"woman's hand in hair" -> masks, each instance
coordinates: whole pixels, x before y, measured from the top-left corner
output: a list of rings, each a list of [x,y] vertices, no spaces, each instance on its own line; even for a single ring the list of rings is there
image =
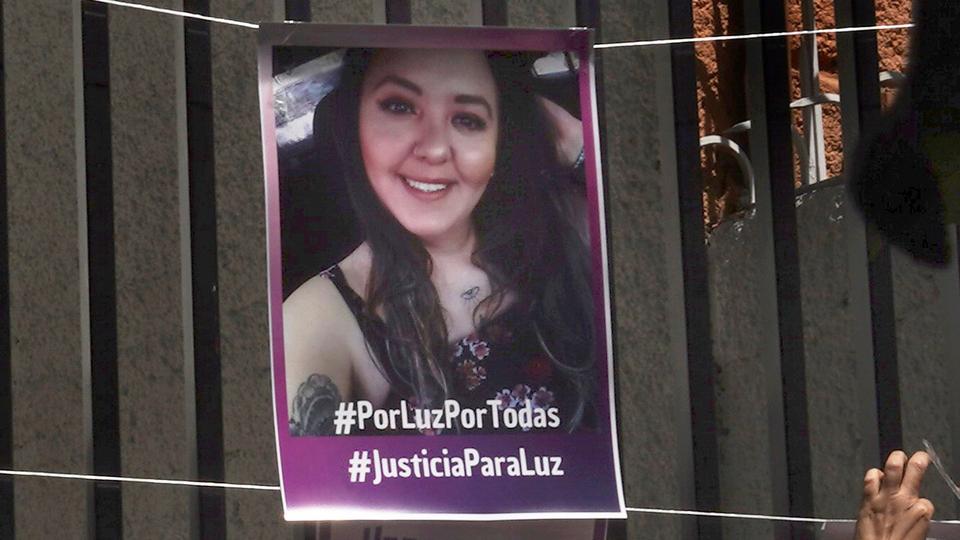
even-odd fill
[[[584,147],[583,131],[581,121],[572,115],[559,105],[539,95],[538,98],[549,124],[553,129],[554,142],[556,147],[558,163],[563,166],[572,167],[576,164]]]
[[[919,489],[924,473],[930,462],[928,455],[924,451],[917,452],[908,460],[904,452],[897,450],[890,454],[882,471],[874,467],[865,474],[863,496],[856,526],[855,540],[925,540],[934,508],[930,501],[919,497]]]

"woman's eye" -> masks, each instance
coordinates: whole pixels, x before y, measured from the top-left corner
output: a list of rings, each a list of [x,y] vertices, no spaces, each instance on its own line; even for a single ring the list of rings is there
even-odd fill
[[[454,116],[453,121],[454,125],[470,131],[481,131],[486,128],[487,124],[482,118],[474,114],[459,114]]]
[[[396,99],[385,99],[379,103],[380,109],[388,113],[399,115],[413,114],[416,112],[414,106],[410,103],[404,100]]]

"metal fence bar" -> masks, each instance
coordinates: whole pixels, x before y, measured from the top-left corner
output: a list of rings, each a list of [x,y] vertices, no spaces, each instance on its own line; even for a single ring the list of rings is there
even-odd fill
[[[675,144],[680,218],[681,251],[688,365],[689,403],[691,416],[696,508],[702,511],[717,511],[720,503],[719,448],[716,406],[715,370],[710,316],[708,272],[703,219],[703,181],[701,173],[696,81],[692,74],[696,73],[695,49],[691,43],[670,45],[671,80],[673,92],[673,117],[674,139],[663,144]],[[670,1],[667,11],[670,38],[687,38],[693,34],[693,11],[691,3]],[[719,519],[698,517],[699,538],[722,538],[722,529]]]
[[[862,405],[864,420],[874,411],[877,419],[878,445],[879,455],[864,457],[867,463],[880,463],[891,450],[903,447],[896,332],[890,248],[886,241],[871,228],[850,231],[851,253],[859,267],[851,267],[851,271],[867,278],[869,289],[871,351],[873,360],[875,403],[872,407],[868,404]],[[844,105],[842,121],[845,170],[850,170],[850,161],[860,135],[873,129],[878,122],[881,110],[878,73],[879,69],[876,32],[864,31],[839,35],[838,41],[841,99]],[[834,0],[836,18],[838,26],[855,25],[872,26],[876,22],[874,0]],[[857,219],[850,219],[850,228],[863,229],[863,224]],[[863,399],[869,399],[871,389],[865,388]],[[868,246],[878,246],[874,253],[867,253]],[[870,380],[866,372],[861,380]],[[854,244],[860,237],[864,243]]]
[[[6,152],[6,137],[0,137],[0,468],[13,469],[12,353],[11,340],[10,284],[8,205],[8,196]],[[0,539],[14,539],[14,479],[9,477],[0,480]],[[3,4],[0,2],[0,81],[7,80],[4,65],[3,24],[4,19]],[[6,106],[5,85],[0,83],[0,127],[5,133],[6,121],[5,112]]]
[[[93,424],[93,474],[121,476],[119,428],[115,262],[112,151],[110,106],[108,10],[106,5],[85,1],[82,5],[84,111],[90,306],[91,385]],[[96,481],[94,494],[95,534],[97,539],[122,537],[122,503],[119,483],[110,481]]]
[[[677,381],[673,402],[675,410],[673,421],[677,440],[677,465],[678,505],[687,508],[696,507],[697,480],[693,439],[693,424],[691,420],[689,367],[686,287],[684,269],[684,250],[681,224],[686,217],[681,211],[680,184],[679,177],[680,161],[678,157],[680,150],[674,143],[677,139],[674,104],[675,100],[673,50],[659,46],[654,52],[656,83],[656,101],[659,119],[658,125],[661,202],[663,206],[664,257],[666,280],[666,315],[670,340],[669,352]],[[654,4],[654,35],[670,34],[669,1],[659,1]],[[678,525],[677,537],[696,538],[700,518],[686,517]]]
[[[187,162],[189,180],[190,250],[193,299],[193,331],[197,466],[197,477],[202,481],[225,482],[219,320],[216,199],[214,160],[213,108],[210,23],[198,20],[184,19],[184,32],[187,129]],[[223,490],[200,488],[198,499],[198,517],[200,537],[216,539],[226,537],[226,510]],[[209,0],[184,0],[184,10],[205,15],[210,15]]]
[[[600,42],[602,30],[601,10],[599,0],[575,0],[574,8],[576,26],[594,28],[594,40]],[[605,143],[605,112],[602,88],[603,74],[603,68],[601,55],[599,51],[595,51],[595,75],[597,87],[596,92],[596,104],[598,116],[597,128],[600,134],[600,143],[601,171],[608,171]],[[627,520],[607,520],[606,536],[607,540],[619,540],[627,538]],[[612,223],[611,206],[608,202],[610,186],[609,181],[604,181],[604,193],[600,194],[604,198],[605,220],[607,231],[607,238],[611,238],[610,229]],[[620,404],[620,389],[617,378],[614,376],[614,398],[617,411],[622,411]],[[616,310],[611,308],[611,322],[612,342],[616,345]],[[614,268],[613,249],[607,249],[607,262],[608,268]],[[613,279],[607,283],[610,293],[610,299],[615,298]],[[620,416],[617,415],[617,426],[618,434],[622,432],[620,425]],[[623,453],[621,448],[620,453],[620,462],[623,463]],[[615,359],[613,374],[617,372]]]
[[[826,178],[826,168],[822,108],[817,105],[803,109],[804,129],[804,146],[807,159],[801,161],[801,175],[805,183],[812,184]],[[815,97],[821,93],[819,81],[818,35],[804,35],[801,39],[799,74],[802,96]],[[804,30],[812,30],[816,28],[815,6],[813,0],[801,0],[802,18],[802,26]]]
[[[577,26],[593,28],[595,42],[602,42],[602,26],[600,0],[574,0],[575,18]],[[603,74],[603,67],[601,51],[595,51],[595,77],[598,88],[596,94],[598,117],[598,130],[600,134],[601,150],[601,170],[607,171],[606,154],[604,144],[605,112],[602,88]],[[612,254],[608,254],[608,266],[612,267]],[[609,284],[611,291],[611,297],[613,297],[613,285]],[[606,215],[608,225],[609,222],[610,215]],[[606,207],[609,214],[609,204]],[[604,198],[609,194],[604,193]]]
[[[771,482],[771,500],[773,513],[790,514],[790,496],[788,450],[785,415],[783,359],[780,312],[781,300],[778,293],[776,232],[774,228],[774,216],[784,194],[782,189],[774,190],[774,184],[781,180],[790,184],[790,201],[793,206],[792,179],[792,168],[786,171],[786,178],[780,179],[773,175],[784,175],[782,164],[785,157],[792,160],[788,131],[785,149],[783,130],[789,130],[793,122],[788,113],[785,121],[783,115],[790,94],[783,94],[786,72],[778,71],[785,67],[767,56],[775,53],[761,42],[748,42],[746,46],[748,102],[748,109],[751,120],[750,138],[752,158],[757,176],[756,192],[757,202],[757,216],[764,243],[760,264],[764,266],[760,274],[765,278],[756,285],[762,289],[758,294],[765,320],[777,322],[772,331],[764,332],[761,347],[766,363],[764,367],[767,392],[767,434],[769,442],[769,463]],[[744,11],[744,27],[747,32],[760,32],[773,22],[761,14],[762,0],[754,0],[746,5]],[[775,531],[776,538],[791,537],[791,532],[787,524],[777,524]],[[778,84],[775,88],[767,89],[768,82],[776,80]],[[795,227],[795,214],[792,218]]]
[[[178,21],[174,28],[173,51],[175,82],[176,145],[178,230],[179,236],[180,318],[180,343],[182,350],[182,404],[184,417],[185,449],[185,475],[193,480],[198,476],[197,441],[197,401],[195,339],[193,300],[194,296],[193,283],[191,223],[189,143],[188,109],[187,96],[186,25]],[[198,489],[188,491],[188,533],[190,538],[200,538],[200,493]]]
[[[755,59],[749,63],[751,71],[750,115],[752,119],[751,144],[757,168],[757,218],[765,236],[766,266],[760,296],[771,321],[776,321],[775,328],[763,345],[768,362],[764,367],[767,380],[768,418],[774,512],[781,512],[785,503],[790,516],[812,515],[813,501],[807,408],[806,377],[796,207],[796,193],[794,181],[787,40],[781,37],[748,44],[748,54]],[[783,3],[754,1],[745,5],[746,31],[776,32],[785,30],[786,20]],[[791,526],[789,536],[793,538],[813,538],[809,527]],[[778,536],[785,536],[786,531],[779,525]]]
[[[390,24],[410,24],[412,20],[412,15],[411,0],[385,0],[385,4],[386,22]]]
[[[508,22],[507,4],[506,0],[483,0],[482,5],[482,24],[486,26],[506,26]]]
[[[293,21],[309,22],[311,19],[311,8],[309,0],[284,0],[284,20]]]

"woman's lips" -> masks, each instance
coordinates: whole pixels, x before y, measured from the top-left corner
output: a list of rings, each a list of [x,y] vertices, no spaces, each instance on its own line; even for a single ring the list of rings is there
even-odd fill
[[[414,179],[406,176],[400,175],[403,184],[409,192],[421,199],[428,200],[433,200],[442,197],[454,183],[442,180],[430,180]]]

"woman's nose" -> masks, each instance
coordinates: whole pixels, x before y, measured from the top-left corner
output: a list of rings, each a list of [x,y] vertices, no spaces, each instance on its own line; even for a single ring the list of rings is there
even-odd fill
[[[450,141],[444,124],[437,121],[427,120],[422,124],[418,138],[413,149],[414,156],[431,164],[439,164],[448,160],[451,155]]]

